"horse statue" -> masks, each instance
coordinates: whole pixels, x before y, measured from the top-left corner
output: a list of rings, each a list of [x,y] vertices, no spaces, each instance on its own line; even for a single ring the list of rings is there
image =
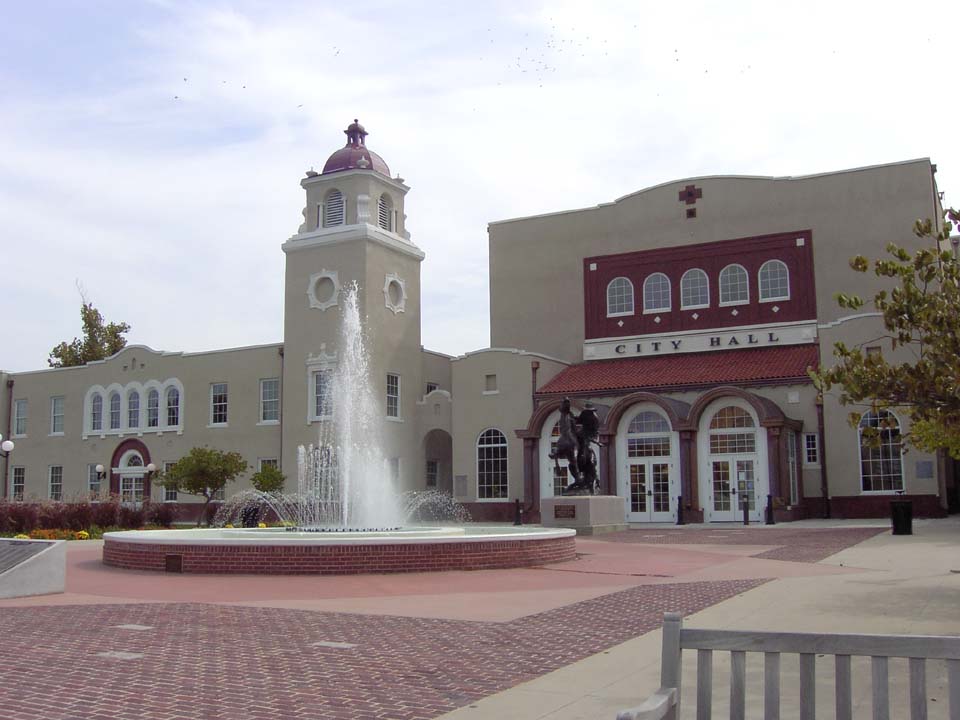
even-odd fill
[[[561,404],[559,426],[560,435],[557,441],[555,450],[549,454],[550,459],[554,459],[556,468],[560,469],[559,460],[563,459],[568,461],[568,469],[574,481],[563,490],[563,495],[597,494],[599,487],[597,472],[596,456],[590,444],[601,445],[597,439],[599,434],[599,421],[594,406],[588,402],[579,416],[574,417],[571,411],[571,404],[569,398],[565,398]]]
[[[560,470],[559,459],[567,460],[569,470],[574,479],[574,484],[580,483],[581,475],[578,462],[577,453],[579,446],[579,440],[576,427],[576,421],[571,412],[571,404],[569,398],[565,398],[562,402],[560,410],[559,429],[559,436],[554,450],[549,453],[549,458],[554,460],[556,469]]]

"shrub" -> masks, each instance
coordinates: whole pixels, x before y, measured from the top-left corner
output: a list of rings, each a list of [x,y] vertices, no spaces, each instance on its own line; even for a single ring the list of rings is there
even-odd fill
[[[120,505],[117,524],[124,529],[135,529],[143,527],[146,514],[150,503],[145,503],[139,507],[128,505]]]
[[[57,529],[66,527],[66,521],[67,511],[65,503],[58,501],[46,501],[41,504],[39,508],[39,527],[45,529]]]
[[[10,507],[11,503],[4,499],[0,501],[0,534],[7,534],[13,532],[12,522],[10,515]]]
[[[117,495],[112,494],[99,502],[92,505],[92,523],[102,528],[117,526],[119,521],[120,500]]]
[[[93,508],[87,500],[75,502],[65,504],[64,521],[63,527],[75,531],[82,531],[87,529],[93,522],[93,517],[94,513]]]
[[[10,531],[18,533],[28,533],[37,528],[39,524],[39,510],[37,505],[32,503],[11,503],[8,510],[10,526]]]
[[[147,522],[166,528],[171,527],[178,514],[178,507],[173,503],[151,503],[147,517]]]
[[[205,507],[204,514],[204,518],[207,526],[212,526],[215,517],[220,507],[220,503],[215,503],[211,502]]]

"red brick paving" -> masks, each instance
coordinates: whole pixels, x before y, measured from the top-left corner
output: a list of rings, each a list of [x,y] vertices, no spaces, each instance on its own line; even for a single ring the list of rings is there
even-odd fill
[[[813,563],[818,562],[846,548],[885,532],[889,532],[889,528],[873,527],[861,527],[849,528],[757,527],[741,526],[733,527],[706,527],[660,528],[627,531],[596,536],[591,539],[602,541],[644,544],[673,544],[746,545],[779,546],[773,549],[758,553],[754,557],[787,561]]]
[[[188,603],[72,605],[0,608],[0,663],[4,669],[0,690],[1,720],[150,720],[371,719],[426,720],[584,658],[658,627],[665,610],[691,614],[763,583],[763,578],[641,585],[502,623]],[[713,528],[639,529],[594,539],[615,543],[776,545],[757,556],[811,563],[879,533],[882,528]],[[144,653],[142,659],[120,660],[96,656],[105,651]],[[314,647],[320,641],[354,643],[356,648]],[[147,625],[155,629],[141,631],[116,629],[119,624]],[[505,583],[517,571],[503,571]]]

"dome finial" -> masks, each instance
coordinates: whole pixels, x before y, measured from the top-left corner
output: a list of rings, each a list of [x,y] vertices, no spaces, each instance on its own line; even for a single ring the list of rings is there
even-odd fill
[[[351,123],[344,132],[348,137],[348,146],[360,146],[365,145],[365,138],[368,133],[363,126],[359,124],[358,119],[355,118],[352,124]]]

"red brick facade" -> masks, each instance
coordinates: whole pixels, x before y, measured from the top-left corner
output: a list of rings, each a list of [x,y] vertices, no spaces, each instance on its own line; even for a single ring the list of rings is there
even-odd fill
[[[325,544],[303,545],[272,545],[246,544],[220,545],[135,543],[104,539],[103,564],[128,569],[165,571],[168,556],[178,556],[184,573],[248,574],[350,574],[492,569],[536,566],[575,559],[575,537],[465,542],[335,545]]]

